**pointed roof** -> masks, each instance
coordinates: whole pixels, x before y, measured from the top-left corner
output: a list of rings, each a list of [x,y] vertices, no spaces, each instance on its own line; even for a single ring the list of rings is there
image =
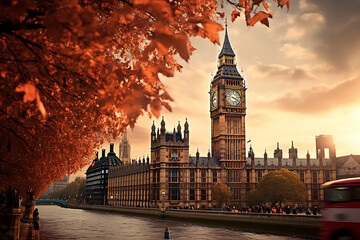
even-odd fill
[[[350,155],[339,157],[336,158],[336,164],[337,168],[338,168],[342,167],[345,163],[346,162],[351,158],[352,158],[360,164],[360,155],[351,155],[353,154]]]
[[[219,78],[225,77],[231,79],[241,80],[243,79],[237,69],[236,64],[235,62],[231,62],[231,63],[223,61],[222,63],[218,65],[218,70],[213,79],[213,81],[214,81]],[[226,26],[225,36],[223,46],[218,58],[220,60],[222,56],[228,56],[232,58],[235,58],[235,54],[230,44],[230,43],[227,31],[227,23]]]
[[[228,55],[235,56],[234,50],[233,52],[228,36],[227,29],[227,25],[226,23],[225,36],[223,46],[221,51],[219,55],[219,58],[223,57],[221,56],[224,55]]]

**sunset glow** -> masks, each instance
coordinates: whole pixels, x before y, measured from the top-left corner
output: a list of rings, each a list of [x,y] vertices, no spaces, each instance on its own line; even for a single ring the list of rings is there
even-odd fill
[[[240,72],[243,68],[247,89],[247,113],[246,120],[247,140],[251,140],[256,156],[261,156],[266,148],[271,156],[278,141],[285,154],[293,141],[299,152],[299,158],[305,157],[307,150],[315,158],[315,136],[321,134],[333,135],[338,156],[353,154],[359,154],[360,140],[360,100],[358,92],[360,88],[360,79],[358,67],[360,62],[359,55],[360,46],[356,43],[349,45],[348,41],[354,35],[358,38],[360,34],[356,24],[359,20],[358,14],[351,5],[341,5],[341,10],[337,11],[338,3],[323,1],[310,2],[303,0],[293,2],[289,12],[276,9],[275,18],[270,20],[270,29],[260,24],[248,28],[243,20],[228,23],[229,38],[236,55],[236,61]],[[193,156],[198,147],[201,155],[205,155],[210,147],[209,87],[212,76],[216,71],[217,59],[221,46],[215,45],[204,39],[194,38],[192,42],[196,50],[188,63],[182,61],[183,71],[172,78],[162,77],[163,81],[174,100],[172,104],[173,112],[161,111],[165,117],[167,131],[172,131],[179,120],[183,124],[187,116],[190,126],[190,151]],[[131,158],[137,158],[150,153],[150,127],[153,120],[144,115],[133,130],[128,132],[132,147]],[[220,32],[220,42],[222,43],[225,32]],[[161,119],[155,119],[155,123],[159,126]],[[337,10],[336,18],[332,12]]]

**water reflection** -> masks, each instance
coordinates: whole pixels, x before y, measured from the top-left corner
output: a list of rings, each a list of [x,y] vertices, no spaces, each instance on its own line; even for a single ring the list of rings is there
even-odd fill
[[[57,206],[36,206],[39,209],[41,222],[40,231],[41,240],[97,239],[146,239],[150,240],[163,239],[165,227],[168,226],[171,233],[171,239],[194,239],[198,240],[207,239],[216,239],[269,240],[294,239],[293,237],[251,233],[239,231],[235,229],[229,229],[221,227],[217,227],[201,225],[151,218],[135,217],[117,214],[90,211],[75,209],[61,208]]]

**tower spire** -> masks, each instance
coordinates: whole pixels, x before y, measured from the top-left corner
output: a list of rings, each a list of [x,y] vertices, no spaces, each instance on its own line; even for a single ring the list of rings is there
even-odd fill
[[[231,46],[228,35],[227,28],[227,22],[226,20],[225,27],[226,27],[225,30],[225,35],[222,49],[219,55],[219,59],[220,58],[224,55],[230,56],[234,57],[235,55],[235,54]]]
[[[225,34],[223,43],[222,48],[218,56],[218,70],[216,74],[213,79],[215,80],[216,79],[220,77],[226,76],[237,80],[243,80],[240,74],[237,69],[235,59],[235,54],[231,46],[229,39],[227,28],[227,21],[226,19],[225,26]]]

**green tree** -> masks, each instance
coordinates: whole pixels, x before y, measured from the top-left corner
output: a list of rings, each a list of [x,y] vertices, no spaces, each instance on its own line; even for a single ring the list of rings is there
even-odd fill
[[[214,187],[213,194],[213,198],[220,207],[224,205],[222,204],[229,202],[231,198],[233,195],[232,190],[231,192],[230,187],[223,183],[216,183]]]
[[[255,190],[252,190],[247,193],[247,201],[249,205],[261,204],[264,203],[269,202],[273,205],[278,203],[280,204],[285,201],[294,202],[304,202],[306,199],[306,189],[305,184],[300,181],[296,174],[284,168],[277,171],[272,171],[265,175],[263,177],[256,186]]]

